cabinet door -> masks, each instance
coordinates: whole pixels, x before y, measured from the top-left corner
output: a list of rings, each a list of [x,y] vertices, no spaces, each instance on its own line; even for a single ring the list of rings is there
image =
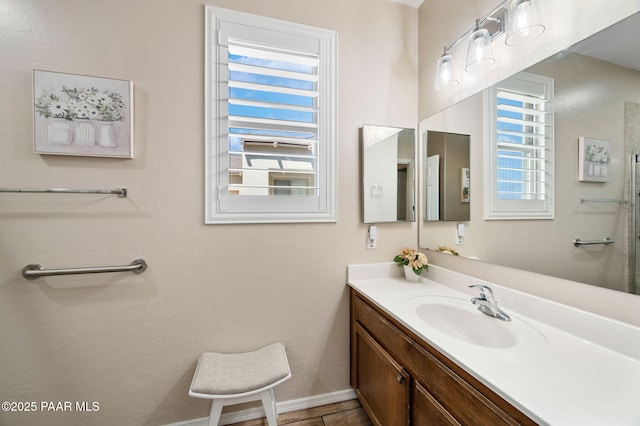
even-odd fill
[[[412,426],[461,426],[437,401],[426,389],[416,381],[413,388],[412,419]]]
[[[355,391],[373,423],[380,426],[400,426],[409,424],[410,378],[406,371],[357,323],[355,328],[356,348],[356,382]]]

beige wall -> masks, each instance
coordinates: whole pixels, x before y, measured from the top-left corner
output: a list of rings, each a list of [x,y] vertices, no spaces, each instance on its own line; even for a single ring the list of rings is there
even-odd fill
[[[367,226],[362,225],[358,129],[363,123],[408,127],[417,126],[417,65],[418,10],[383,0],[273,0],[269,1],[223,0],[208,3],[338,31],[339,182],[338,224],[204,225],[203,178],[203,2],[195,0],[116,0],[107,2],[63,0],[0,0],[0,187],[129,188],[129,198],[88,195],[0,194],[0,401],[99,401],[98,413],[0,413],[0,423],[13,425],[124,424],[154,425],[207,416],[209,403],[186,396],[197,357],[204,351],[244,351],[278,340],[286,345],[294,377],[276,390],[281,401],[348,389],[348,312],[346,286],[346,264],[390,261],[401,247],[418,243],[416,224],[380,224],[376,251],[365,248]],[[124,160],[35,155],[32,151],[32,72],[33,68],[134,80],[136,159]],[[142,275],[126,274],[44,278],[29,283],[19,275],[23,266],[36,262],[52,268],[125,264],[139,257],[147,258],[150,268]]]

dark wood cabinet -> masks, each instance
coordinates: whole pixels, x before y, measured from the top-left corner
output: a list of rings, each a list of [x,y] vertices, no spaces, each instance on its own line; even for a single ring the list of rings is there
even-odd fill
[[[460,425],[460,423],[440,405],[436,399],[419,383],[415,383],[413,387],[412,422],[414,426],[445,426]]]
[[[406,372],[361,326],[356,325],[355,337],[358,357],[356,364],[357,372],[356,377],[358,378],[357,387],[361,402],[367,412],[374,423],[380,425],[409,425],[410,380]]]
[[[535,425],[536,423],[394,319],[369,301],[355,290],[351,289],[351,383],[361,403],[374,424],[382,426],[409,425]]]

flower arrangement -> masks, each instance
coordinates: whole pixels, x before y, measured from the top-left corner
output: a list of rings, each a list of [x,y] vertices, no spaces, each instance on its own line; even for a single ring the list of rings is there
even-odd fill
[[[68,120],[79,119],[84,119],[108,122],[124,121],[124,109],[125,105],[122,99],[122,95],[116,92],[102,91],[94,87],[88,88],[72,88],[63,87],[59,92],[51,92],[43,90],[40,95],[36,100],[35,109],[42,116],[46,118],[60,118]]]
[[[428,259],[426,255],[416,250],[411,248],[406,247],[402,249],[401,254],[394,256],[394,261],[400,266],[406,265],[411,267],[413,271],[416,275],[420,275],[423,270],[428,270]]]
[[[585,159],[588,161],[603,164],[608,164],[610,161],[610,155],[606,148],[602,147],[593,144],[587,146],[585,150]]]
[[[460,255],[459,254],[456,250],[448,246],[438,246],[436,250],[437,251],[444,253],[449,254],[456,256]]]

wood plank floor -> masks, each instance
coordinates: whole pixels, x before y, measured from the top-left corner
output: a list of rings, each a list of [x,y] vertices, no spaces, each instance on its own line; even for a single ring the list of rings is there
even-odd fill
[[[365,413],[358,401],[354,399],[349,401],[306,409],[302,410],[279,414],[278,419],[278,425],[297,426],[371,426],[372,424]],[[234,424],[234,426],[267,426],[266,418],[261,419],[251,420]]]

